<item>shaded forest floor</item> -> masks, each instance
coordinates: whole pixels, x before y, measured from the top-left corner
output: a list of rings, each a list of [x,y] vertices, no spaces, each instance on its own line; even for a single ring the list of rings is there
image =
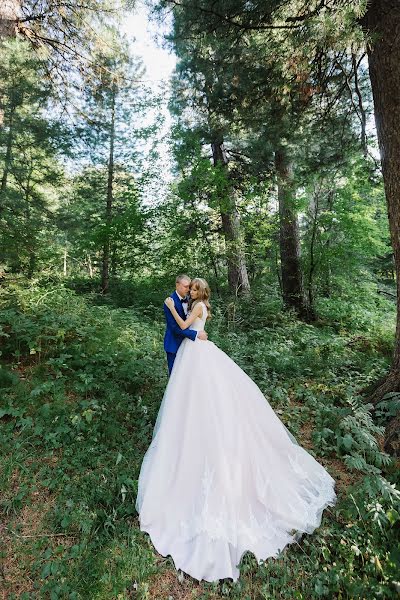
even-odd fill
[[[337,481],[338,501],[336,507],[325,511],[320,529],[284,550],[280,558],[259,564],[249,552],[242,558],[240,580],[234,584],[228,579],[217,584],[201,583],[175,571],[172,559],[156,554],[147,534],[140,532],[134,506],[140,465],[150,439],[167,378],[162,342],[163,334],[162,300],[165,292],[154,295],[144,285],[107,301],[92,293],[78,294],[62,285],[28,286],[22,282],[4,287],[1,295],[0,444],[2,455],[0,477],[1,598],[136,599],[173,600],[234,598],[238,600],[340,598],[397,598],[400,588],[398,536],[400,527],[400,498],[393,484],[399,484],[399,468],[382,450],[383,426],[399,406],[396,395],[386,400],[375,410],[374,419],[357,392],[384,373],[389,364],[394,324],[394,307],[384,299],[369,297],[357,305],[346,299],[323,301],[319,307],[320,320],[314,325],[303,324],[281,310],[278,300],[265,299],[234,306],[216,302],[209,336],[256,381],[277,413],[301,444],[314,454]]]

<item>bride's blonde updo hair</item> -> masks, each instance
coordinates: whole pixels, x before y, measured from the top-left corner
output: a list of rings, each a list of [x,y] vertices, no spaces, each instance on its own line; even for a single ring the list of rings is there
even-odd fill
[[[189,300],[189,309],[192,309],[198,302],[203,301],[207,309],[207,319],[211,319],[211,309],[209,300],[211,293],[210,287],[205,279],[199,278],[195,278],[191,280],[190,289],[194,287],[198,292],[198,297],[194,300]]]

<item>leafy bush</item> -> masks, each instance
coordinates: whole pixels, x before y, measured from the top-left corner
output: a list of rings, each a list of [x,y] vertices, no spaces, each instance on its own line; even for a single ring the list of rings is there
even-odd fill
[[[150,439],[167,378],[162,342],[163,328],[161,304],[165,294],[161,286],[149,285],[136,290],[132,284],[124,300],[120,296],[104,300],[88,289],[85,298],[62,284],[15,286],[4,290],[1,302],[2,365],[0,371],[2,402],[0,409],[1,441],[0,508],[17,556],[30,556],[24,566],[40,597],[81,598],[148,597],[152,577],[173,566],[170,558],[159,561],[148,537],[139,530],[134,505],[139,467]],[[372,415],[356,391],[383,373],[389,363],[385,349],[387,326],[376,317],[337,326],[336,315],[313,326],[299,322],[292,315],[280,311],[273,298],[263,306],[260,302],[231,305],[215,301],[209,330],[211,338],[241,366],[263,390],[273,407],[301,444],[308,440],[309,451],[324,463],[338,482],[338,502],[334,509],[325,512],[322,527],[285,551],[279,558],[259,564],[249,552],[243,558],[238,583],[202,584],[202,598],[228,597],[242,600],[255,594],[261,599],[396,598],[400,557],[396,549],[400,524],[399,476],[395,465],[379,447],[384,425],[399,407],[397,395],[386,398]],[[20,522],[30,504],[42,506],[39,523],[55,537],[41,535],[20,541]],[[133,297],[138,301],[134,308],[119,307]]]

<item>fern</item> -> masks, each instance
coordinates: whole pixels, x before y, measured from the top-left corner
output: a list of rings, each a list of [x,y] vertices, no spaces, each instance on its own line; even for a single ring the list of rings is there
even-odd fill
[[[386,478],[379,474],[380,475],[370,475],[364,478],[362,484],[362,490],[368,497],[372,498],[381,497],[391,502],[400,502],[400,491],[396,488],[395,484],[390,483]]]
[[[376,405],[375,416],[381,423],[385,423],[392,418],[397,415],[400,411],[400,392],[392,392],[385,395],[381,402]]]
[[[349,468],[354,469],[368,473],[380,474],[380,469],[368,463],[362,455],[355,453],[351,455],[347,455],[343,458],[345,463]]]
[[[339,452],[344,449],[345,453],[344,460],[348,467],[354,469],[367,473],[379,474],[382,467],[387,466],[391,464],[391,457],[386,453],[381,451],[376,438],[384,433],[384,427],[374,423],[371,415],[372,405],[364,403],[361,398],[354,396],[349,396],[346,400],[348,407],[348,414],[342,418],[339,424],[337,435],[337,445]]]

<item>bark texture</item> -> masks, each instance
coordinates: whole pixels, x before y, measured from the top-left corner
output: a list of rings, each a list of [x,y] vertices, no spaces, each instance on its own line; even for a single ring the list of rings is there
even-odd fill
[[[18,18],[20,14],[20,0],[0,0],[0,39],[6,37],[12,37],[16,35],[17,29]]]
[[[371,0],[362,24],[371,36],[371,42],[368,49],[369,69],[373,96],[376,125],[381,157],[391,239],[394,254],[397,285],[397,320],[395,346],[391,370],[386,379],[378,383],[368,399],[376,404],[387,392],[400,391],[400,4],[399,0]],[[400,420],[398,416],[389,425],[386,433],[385,448],[393,454],[400,455]]]
[[[249,294],[250,288],[240,224],[240,216],[237,209],[233,189],[227,198],[221,198],[220,209],[222,225],[227,252],[228,282],[231,292],[236,295],[241,294]],[[227,167],[228,161],[222,140],[218,140],[211,143],[214,166],[221,165]]]
[[[8,132],[6,142],[6,150],[4,162],[4,168],[1,180],[0,191],[0,213],[2,210],[2,206],[1,197],[5,192],[7,187],[8,175],[10,170],[12,159],[12,151],[14,128],[14,119],[16,108],[14,102],[11,106],[6,124],[8,127]],[[2,119],[3,121],[3,114]]]
[[[103,248],[102,271],[101,287],[102,293],[107,293],[109,289],[110,271],[111,237],[111,229],[113,205],[113,193],[114,171],[114,155],[115,133],[115,114],[116,92],[116,87],[114,86],[112,90],[111,101],[110,137],[108,168],[107,195],[106,202],[106,213],[105,217],[106,225],[105,238]]]
[[[294,204],[294,190],[291,164],[284,148],[275,151],[275,166],[278,182],[279,221],[280,225],[279,239],[281,268],[281,280],[284,304],[288,307],[295,310],[299,316],[308,320],[312,319],[312,312],[305,297],[301,265],[299,230],[297,213]]]

